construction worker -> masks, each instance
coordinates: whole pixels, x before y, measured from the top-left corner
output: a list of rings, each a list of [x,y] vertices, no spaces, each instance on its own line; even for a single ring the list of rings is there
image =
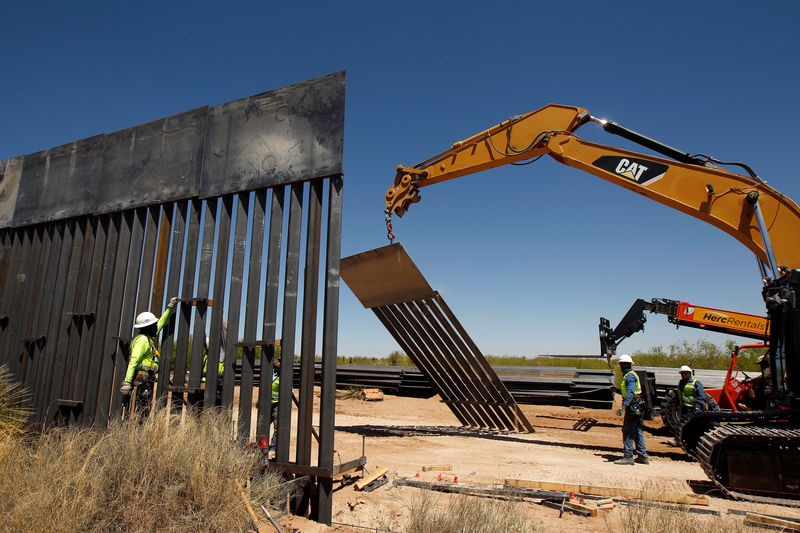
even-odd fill
[[[278,405],[279,397],[280,375],[281,359],[275,359],[273,363],[271,398],[271,418],[274,429],[269,444],[268,452],[272,454],[276,451],[276,447],[278,430]]]
[[[149,409],[153,388],[157,373],[160,354],[157,347],[157,335],[169,319],[177,302],[177,297],[172,297],[160,318],[156,318],[154,314],[148,311],[140,313],[136,318],[134,327],[138,332],[131,342],[130,349],[130,356],[127,371],[120,392],[125,398],[130,395],[133,387],[137,387],[136,394],[135,410],[142,410],[145,414]]]
[[[686,417],[689,413],[702,410],[706,402],[706,397],[702,383],[697,378],[693,378],[693,370],[687,365],[682,365],[679,370],[681,378],[677,388],[679,400],[681,407],[682,416]]]
[[[630,355],[624,354],[619,357],[618,363],[623,376],[621,384],[621,394],[623,398],[622,406],[617,412],[618,417],[624,413],[622,432],[623,436],[624,457],[614,462],[621,465],[649,464],[649,459],[646,449],[643,431],[643,415],[644,403],[642,397],[642,390],[638,375],[632,369],[633,362]],[[634,445],[637,456],[634,460]]]

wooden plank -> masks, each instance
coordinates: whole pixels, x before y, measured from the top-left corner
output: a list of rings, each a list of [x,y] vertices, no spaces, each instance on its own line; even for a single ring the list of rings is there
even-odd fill
[[[257,528],[258,533],[262,533],[265,531],[262,527],[257,517],[254,512],[247,496],[238,480],[235,481],[237,488],[238,488],[243,499],[247,510]]]
[[[351,472],[358,470],[363,470],[363,467],[366,463],[367,459],[364,455],[356,459],[344,463],[333,466],[333,476],[335,477],[342,476]]]
[[[372,388],[363,390],[364,400],[371,401],[379,401],[384,399],[384,393],[379,389]]]
[[[513,479],[506,479],[504,484],[511,487],[526,488],[561,491],[610,497],[618,497],[676,503],[692,505],[709,505],[709,496],[683,493],[673,493],[654,490],[634,489],[596,486],[579,484]]]
[[[561,511],[561,512],[566,511],[583,516],[591,516],[590,513],[584,510],[569,506],[566,502],[554,501],[548,500],[544,500],[538,503],[542,505]],[[558,515],[561,517],[561,514]]]
[[[772,516],[748,512],[745,516],[745,520],[753,523],[753,524],[761,527],[766,526],[766,527],[779,529],[783,531],[800,532],[800,522],[788,519],[778,518]]]
[[[421,468],[423,472],[432,471],[451,471],[453,466],[449,465],[425,465]]]
[[[597,516],[597,507],[594,507],[568,501],[564,503],[565,508],[570,510],[577,511],[582,511],[585,516]]]
[[[360,491],[364,489],[368,485],[388,472],[388,468],[383,467],[379,469],[371,475],[360,480],[354,484],[354,488],[356,491]]]
[[[449,493],[460,493],[472,495],[478,495],[495,496],[501,498],[515,497],[533,499],[564,500],[569,498],[569,494],[561,491],[552,491],[525,489],[519,489],[506,487],[502,488],[493,488],[469,486],[461,485],[453,483],[440,483],[406,479],[395,479],[392,483],[396,486],[406,486]],[[558,503],[559,509],[562,504]]]

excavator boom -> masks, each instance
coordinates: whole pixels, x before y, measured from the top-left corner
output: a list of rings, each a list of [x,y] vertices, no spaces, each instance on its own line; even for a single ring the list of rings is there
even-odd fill
[[[761,498],[767,490],[800,498],[800,346],[800,246],[796,245],[800,229],[800,208],[791,200],[772,188],[744,164],[724,163],[707,156],[686,153],[613,123],[592,117],[585,108],[551,105],[519,117],[512,118],[452,146],[449,150],[411,167],[398,166],[394,183],[385,196],[387,233],[393,239],[391,215],[401,216],[420,198],[419,191],[422,187],[507,164],[530,162],[544,155],[594,175],[711,224],[736,238],[758,257],[764,286],[762,290],[769,322],[769,352],[762,361],[765,383],[759,409],[743,412],[696,412],[680,425],[681,447],[696,457],[709,476],[725,490],[742,497]],[[653,156],[586,141],[575,135],[576,130],[589,121],[599,124],[608,133],[619,135],[661,155]],[[675,323],[743,335],[755,327],[757,339],[767,335],[766,324],[747,317],[733,318],[733,324],[703,323],[702,318],[679,316],[676,306]],[[604,354],[613,353],[613,344],[641,327],[647,302],[641,301],[640,308],[629,311],[630,322],[624,332],[613,330],[617,338],[605,337],[601,321],[601,344]],[[738,164],[748,175],[738,174],[722,168]],[[606,319],[606,333],[612,330]]]
[[[711,163],[709,158],[690,155],[626,129],[615,123],[593,118],[585,108],[549,105],[541,109],[507,121],[453,145],[449,150],[411,167],[398,166],[394,183],[385,196],[387,213],[402,216],[419,198],[419,188],[507,164],[523,162],[546,154],[561,163],[580,169],[718,227],[747,246],[763,264],[771,265],[773,277],[779,277],[778,266],[789,269],[800,268],[800,247],[796,245],[796,236],[800,234],[800,209],[793,201],[754,176],[736,174]],[[589,121],[599,123],[607,132],[620,135],[673,158],[666,159],[587,141],[573,134],[579,127]]]

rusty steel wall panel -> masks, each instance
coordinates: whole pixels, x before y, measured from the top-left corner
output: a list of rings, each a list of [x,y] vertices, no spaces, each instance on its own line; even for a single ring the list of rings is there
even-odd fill
[[[323,306],[322,361],[322,369],[320,399],[318,466],[332,470],[334,458],[335,397],[338,336],[339,276],[341,244],[342,206],[342,178],[336,177],[328,181],[328,214],[326,238],[325,287]],[[333,479],[324,478],[319,480],[317,520],[324,523],[331,523]]]
[[[37,421],[44,421],[47,412],[55,357],[57,345],[56,340],[59,331],[63,309],[63,304],[66,293],[66,280],[72,255],[75,219],[63,223],[58,223],[56,237],[59,256],[57,273],[55,277],[56,281],[53,296],[51,312],[47,322],[46,336],[46,342],[43,352],[43,366],[41,372],[41,388],[34,398],[34,406]]]
[[[231,190],[244,191],[310,179],[341,174],[344,116],[345,74],[343,71],[211,108],[200,191],[201,197],[219,196]]]
[[[8,227],[12,222],[19,189],[19,185],[23,167],[24,157],[19,156],[2,162],[0,162],[0,227]]]
[[[100,181],[102,185],[96,199],[93,212],[100,213],[173,201],[196,196],[198,188],[208,110],[205,106],[107,135],[103,173]]]
[[[43,228],[41,257],[45,261],[40,265],[43,269],[37,276],[35,292],[31,297],[35,299],[38,304],[33,309],[34,314],[23,340],[26,344],[26,352],[31,361],[31,366],[24,376],[24,384],[27,389],[31,390],[38,385],[44,360],[43,351],[46,341],[45,332],[50,310],[55,283],[56,270],[58,266],[59,246],[54,240],[57,234],[55,226],[50,223]]]
[[[224,317],[225,288],[226,284],[226,272],[229,264],[228,257],[233,205],[233,195],[228,195],[221,198],[218,216],[218,232],[216,248],[217,252],[215,266],[212,298],[216,303],[212,306],[210,320],[208,350],[208,354],[219,354],[222,346],[222,328]],[[207,385],[205,392],[205,405],[216,405],[216,387],[212,385],[217,382],[218,370],[217,365],[208,364],[206,373]],[[222,404],[227,407],[233,406],[233,392],[232,387],[222,389]]]
[[[91,346],[87,348],[86,355],[89,361],[86,376],[86,385],[82,398],[84,405],[81,422],[85,424],[92,424],[98,411],[97,407],[99,392],[102,384],[100,380],[102,368],[106,356],[103,349],[104,343],[109,331],[110,318],[113,314],[113,310],[110,306],[114,295],[114,286],[120,238],[121,214],[117,213],[100,218],[106,238],[106,242],[96,300],[94,304],[94,311],[93,326],[95,330]]]
[[[206,328],[206,323],[210,318],[208,300],[210,296],[210,281],[211,275],[218,202],[214,199],[203,202],[202,222],[203,226],[198,275],[194,296],[184,295],[184,298],[196,298],[194,309],[194,326],[191,341],[191,350],[192,356],[190,364],[190,370],[188,386],[191,389],[200,389],[202,375],[202,358],[195,355],[202,352],[206,342],[205,334]]]
[[[98,135],[25,156],[19,186],[13,217],[13,225],[18,226],[63,219],[90,214],[96,212],[96,195],[103,189],[99,186],[103,163],[103,154],[105,143],[105,135]]]
[[[183,300],[194,298],[195,277],[197,262],[202,207],[202,203],[198,200],[190,200],[184,208],[187,227],[185,255],[183,259],[183,278],[181,282],[179,297]],[[185,385],[185,378],[187,367],[187,359],[189,348],[190,327],[194,308],[185,301],[181,301],[177,306],[175,319],[177,331],[176,338],[176,357],[174,367],[175,376],[180,376],[175,381],[174,385],[180,387]]]
[[[21,299],[21,295],[26,281],[30,248],[29,240],[25,238],[26,229],[13,231],[12,241],[15,251],[4,293],[2,320],[6,325],[3,329],[3,334],[0,340],[0,364],[7,364],[12,375],[17,376],[18,362],[14,354],[14,344],[18,335],[19,313],[18,303]]]
[[[249,193],[243,193],[236,196],[236,202],[235,223],[232,228],[233,235],[229,279],[228,302],[227,327],[231,334],[225,336],[225,354],[223,381],[223,404],[232,406],[234,395],[234,362],[237,356],[237,349],[236,345],[238,340],[240,307],[242,294],[245,258],[246,236],[249,214]],[[247,417],[247,430],[240,433],[246,441],[249,436],[249,411]],[[215,366],[215,361],[209,356],[209,366]],[[230,397],[225,396],[225,391],[230,391]],[[240,387],[240,405],[243,391]],[[249,394],[249,401],[253,397],[250,389]]]
[[[84,244],[87,230],[88,217],[80,217],[69,229],[72,233],[72,249],[65,282],[65,289],[63,305],[56,316],[54,321],[58,324],[55,335],[49,339],[54,348],[54,360],[49,392],[49,396],[46,403],[46,423],[52,422],[59,409],[59,402],[68,399],[63,396],[64,383],[70,378],[66,374],[71,354],[69,350],[72,318],[71,313],[74,308],[80,278]]]
[[[249,439],[252,418],[254,377],[256,348],[258,343],[258,318],[260,283],[267,195],[265,189],[253,193],[253,204],[251,212],[252,224],[250,228],[251,238],[250,242],[247,287],[245,298],[245,313],[243,333],[241,381],[240,390],[238,423],[237,434],[240,439]],[[259,351],[263,354],[263,345]]]
[[[97,353],[93,354],[94,357],[101,357],[99,382],[97,388],[97,399],[94,420],[96,424],[105,425],[111,413],[112,399],[118,397],[117,389],[119,388],[114,380],[118,355],[120,351],[119,334],[128,269],[132,267],[127,260],[130,248],[135,214],[131,209],[114,218],[117,223],[119,233],[108,311],[106,334]]]
[[[286,191],[284,185],[272,188],[270,207],[270,216],[266,257],[267,257],[266,276],[263,307],[264,311],[261,338],[262,344],[261,348],[260,371],[262,376],[271,375],[275,351],[277,313],[279,289],[284,206]],[[271,387],[259,386],[259,407],[257,415],[256,431],[257,435],[269,436],[272,412],[271,407]]]
[[[313,416],[313,401],[308,400],[313,397],[314,382],[318,293],[322,202],[322,182],[317,181],[309,183],[308,219],[306,237],[305,266],[304,271],[301,346],[301,370],[299,396],[300,408],[298,414],[296,460],[298,464],[310,465],[311,456]]]
[[[39,292],[43,281],[42,277],[45,273],[47,255],[49,251],[46,246],[43,226],[28,228],[31,241],[31,261],[28,273],[30,276],[26,281],[20,312],[20,318],[18,326],[19,336],[16,349],[19,353],[18,357],[20,364],[18,375],[20,380],[24,382],[29,380],[27,375],[35,347],[36,341],[31,337],[30,332],[34,325],[33,323],[37,315],[35,302],[41,297]]]
[[[66,397],[72,400],[81,402],[81,411],[79,416],[82,421],[85,408],[83,404],[88,383],[88,372],[90,360],[90,351],[96,331],[96,321],[98,317],[98,302],[108,236],[107,232],[110,215],[104,215],[100,217],[93,217],[89,226],[93,236],[94,246],[89,263],[83,266],[90,270],[83,273],[86,280],[85,285],[81,290],[81,299],[76,302],[76,314],[73,318],[72,326],[76,328],[78,336],[78,346],[73,359],[73,365],[71,369],[72,377]]]
[[[142,251],[145,237],[145,230],[147,215],[147,208],[139,208],[134,211],[131,219],[130,244],[126,251],[128,268],[126,273],[123,293],[124,299],[121,303],[121,313],[118,325],[116,355],[114,371],[114,378],[110,386],[111,392],[110,416],[118,416],[122,408],[122,397],[117,392],[124,379],[128,363],[130,346],[133,336],[133,325],[137,310],[137,296],[139,284],[139,273],[141,266]]]
[[[91,214],[101,214],[197,197],[206,198],[341,174],[344,125],[345,75],[343,71],[212,107],[202,107],[108,134],[102,134],[5,161],[0,164],[0,227],[21,226]]]
[[[181,201],[173,204],[169,207],[165,206],[160,235],[160,239],[165,236],[164,228],[168,227],[171,231],[171,235],[168,240],[171,247],[168,273],[164,273],[166,280],[166,298],[179,297],[181,265],[183,258],[184,249],[187,201]],[[178,303],[173,311],[173,316],[163,328],[160,349],[163,358],[167,361],[171,358],[175,344],[178,330],[180,307]],[[182,386],[185,373],[185,353],[175,354],[173,383]],[[157,394],[160,399],[168,392],[170,378],[168,372],[159,372]],[[166,241],[161,248],[160,244],[160,250],[166,250]],[[154,299],[158,300],[157,294],[153,294]],[[166,264],[166,257],[164,257],[164,264]]]
[[[439,294],[433,291],[405,251],[400,243],[391,245],[341,259],[341,276],[365,308],[370,308],[415,364],[420,368],[462,425],[484,428],[533,432],[533,428],[498,377]]]
[[[289,212],[287,232],[287,242],[284,281],[284,299],[283,303],[281,356],[287,354],[292,360],[295,353],[295,342],[300,251],[303,203],[303,183],[296,183],[291,186],[289,194]],[[293,371],[293,365],[281,365],[279,380],[278,425],[280,429],[277,440],[276,461],[282,463],[288,463],[291,432],[291,419]]]
[[[160,314],[168,297],[180,297],[174,316],[160,332],[161,361],[155,400],[164,401],[170,392],[174,408],[186,403],[200,409],[217,404],[215,355],[203,370],[203,355],[225,349],[225,372],[221,381],[221,404],[230,410],[234,405],[235,376],[241,376],[237,438],[243,441],[270,434],[272,420],[271,369],[277,346],[291,363],[297,344],[303,370],[299,398],[293,396],[292,363],[282,366],[276,464],[292,472],[291,464],[304,465],[322,474],[298,501],[296,510],[305,511],[309,504],[314,518],[330,523],[331,509],[342,204],[342,153],[345,75],[341,72],[212,108],[199,108],[114,133],[103,134],[0,163],[0,359],[32,393],[33,420],[46,430],[56,424],[105,425],[122,414],[123,398],[119,391],[128,366],[135,316],[145,310]],[[314,358],[320,335],[322,340],[323,372],[319,423],[314,422]],[[324,279],[322,331],[318,331],[320,279]],[[312,458],[313,438],[317,439],[319,455]],[[298,413],[298,428],[291,427],[292,412]],[[297,452],[295,464],[288,457],[293,445]],[[302,302],[302,324],[297,324],[300,298]],[[237,353],[241,349],[241,374]]]
[[[0,311],[2,308],[5,289],[12,257],[16,251],[12,246],[12,243],[14,230],[8,229],[0,230],[0,239],[2,239],[2,248],[0,248]]]

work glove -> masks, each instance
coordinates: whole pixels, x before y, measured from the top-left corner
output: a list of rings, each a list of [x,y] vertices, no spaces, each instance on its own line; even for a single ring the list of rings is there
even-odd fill
[[[132,386],[131,388],[131,383],[124,381],[120,389],[120,393],[124,396],[128,396],[131,392]]]
[[[618,417],[622,415],[624,411],[624,407],[619,408],[616,413]]]
[[[178,301],[178,298],[176,297],[172,297],[169,301],[167,307],[173,310]]]

